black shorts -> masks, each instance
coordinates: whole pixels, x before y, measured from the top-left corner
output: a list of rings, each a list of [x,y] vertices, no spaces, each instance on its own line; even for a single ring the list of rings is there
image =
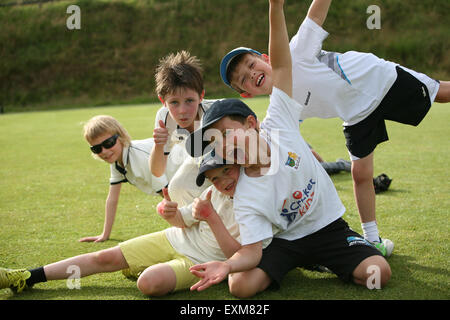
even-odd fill
[[[353,272],[362,261],[371,256],[378,255],[382,256],[379,250],[366,241],[362,236],[350,229],[348,225],[343,219],[339,219],[318,231],[310,235],[296,240],[290,241],[278,238],[273,238],[271,244],[263,250],[262,258],[258,267],[267,273],[275,287],[279,287],[283,278],[288,272],[297,267],[309,267],[315,265],[319,265],[327,267],[341,279],[347,282],[353,279]]]
[[[403,69],[397,66],[396,69],[398,77],[379,105],[368,117],[354,125],[344,127],[343,131],[346,139],[347,148],[351,154],[359,158],[367,157],[375,149],[378,144],[388,140],[388,136],[385,123],[385,120],[390,120],[405,124],[416,126],[421,122],[431,107],[431,102],[429,92],[427,86],[411,74]]]

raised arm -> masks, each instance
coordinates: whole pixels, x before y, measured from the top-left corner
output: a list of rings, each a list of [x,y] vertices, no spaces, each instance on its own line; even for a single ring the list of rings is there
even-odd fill
[[[164,147],[168,140],[168,131],[164,124],[163,120],[159,120],[159,127],[155,127],[153,134],[154,141],[155,143],[152,149],[151,154],[149,158],[149,168],[151,173],[156,177],[161,177],[165,172],[167,161],[167,157],[164,153]]]
[[[310,6],[307,16],[315,22],[320,26],[322,26],[327,16],[328,11],[331,3],[331,0],[314,0]]]
[[[284,0],[270,0],[269,15],[269,23],[270,27],[269,38],[269,52],[270,62],[272,67],[273,85],[287,94],[287,95],[292,96],[292,62],[289,45],[289,39],[286,26],[283,6],[284,4]]]

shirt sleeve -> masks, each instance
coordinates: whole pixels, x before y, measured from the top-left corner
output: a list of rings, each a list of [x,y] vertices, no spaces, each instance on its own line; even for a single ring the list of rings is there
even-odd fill
[[[122,183],[127,181],[126,177],[122,174],[115,168],[115,164],[110,164],[110,173],[111,171],[110,180],[110,185]]]
[[[188,205],[180,208],[179,211],[180,209],[181,216],[184,222],[187,227],[190,227],[196,223],[200,222],[192,216],[192,203]]]
[[[272,229],[272,225],[270,221],[265,218],[265,217],[250,211],[244,210],[242,208],[235,211],[236,222],[238,222],[239,226],[241,241],[241,245],[246,245],[269,239],[273,237]]]
[[[168,185],[168,180],[165,174],[161,175],[163,176],[157,177],[153,175],[151,176],[152,180],[152,189],[156,191],[154,192],[159,192]]]
[[[272,93],[270,97],[270,102],[269,106],[267,110],[266,116],[263,122],[263,128],[269,131],[275,128],[281,130],[291,130],[298,131],[299,121],[300,115],[304,107],[296,101],[290,97],[283,91],[275,87],[273,87]]]
[[[294,60],[307,60],[311,61],[317,57],[321,50],[323,41],[328,37],[328,33],[322,27],[317,24],[310,18],[306,17],[299,29],[296,35],[291,39],[290,46],[292,56]]]

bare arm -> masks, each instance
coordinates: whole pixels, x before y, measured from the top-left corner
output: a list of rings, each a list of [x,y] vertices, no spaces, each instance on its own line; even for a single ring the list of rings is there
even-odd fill
[[[250,270],[256,267],[261,259],[262,255],[262,241],[256,243],[243,246],[230,258],[224,262],[214,261],[196,265],[190,268],[191,273],[202,279],[191,287],[191,291],[196,290],[200,291],[205,289],[224,280],[229,275],[227,274]]]
[[[269,22],[270,26],[269,41],[269,55],[273,73],[273,80],[274,86],[283,91],[291,97],[292,95],[292,63],[289,45],[289,40],[286,26],[283,6],[285,2],[282,0],[270,0],[269,13]]]
[[[82,238],[78,241],[83,242],[100,242],[104,241],[108,239],[110,235],[115,218],[121,187],[121,183],[118,184],[110,185],[109,192],[106,200],[105,209],[105,220],[104,225],[103,232],[100,236],[86,237]]]
[[[161,119],[159,122],[160,127],[153,130],[153,136],[155,144],[152,149],[151,154],[149,158],[149,164],[150,172],[156,177],[161,177],[165,172],[167,161],[167,157],[164,153],[164,146],[168,139],[168,131],[164,124],[164,123]]]
[[[198,198],[194,199],[192,207],[192,216],[198,220],[202,220],[207,222],[215,237],[221,249],[227,258],[229,258],[237,251],[241,248],[241,244],[231,235],[228,229],[227,229],[218,213],[215,210],[211,202],[211,198],[212,190],[209,190],[206,196],[206,199],[204,200]]]
[[[314,21],[320,26],[322,26],[327,16],[328,11],[331,3],[331,0],[314,0],[310,6],[307,16]]]

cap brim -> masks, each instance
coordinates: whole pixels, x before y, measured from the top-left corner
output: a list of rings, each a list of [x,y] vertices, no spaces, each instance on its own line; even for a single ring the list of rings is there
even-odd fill
[[[249,48],[240,47],[242,48],[237,48],[231,51],[224,56],[221,62],[220,67],[220,74],[223,81],[227,86],[232,87],[227,77],[227,73],[229,65],[233,58],[243,53],[255,53],[259,55],[261,55],[262,54],[257,51]]]
[[[206,154],[203,158],[199,167],[199,171],[197,176],[196,181],[197,186],[202,186],[206,178],[205,173],[209,170],[210,170],[222,167],[222,166],[226,165],[225,160],[217,156],[214,150],[212,150],[212,151]]]
[[[207,153],[205,151],[211,143],[210,141],[203,141],[203,137],[204,129],[200,128],[189,135],[185,145],[186,150],[190,156],[196,158],[201,156],[205,153]]]
[[[186,141],[185,147],[187,151],[192,157],[196,158],[201,156],[210,151],[214,148],[214,143],[210,141],[204,141],[203,136],[205,131],[213,124],[223,117],[218,118],[214,119],[205,124],[200,128],[191,133]]]

